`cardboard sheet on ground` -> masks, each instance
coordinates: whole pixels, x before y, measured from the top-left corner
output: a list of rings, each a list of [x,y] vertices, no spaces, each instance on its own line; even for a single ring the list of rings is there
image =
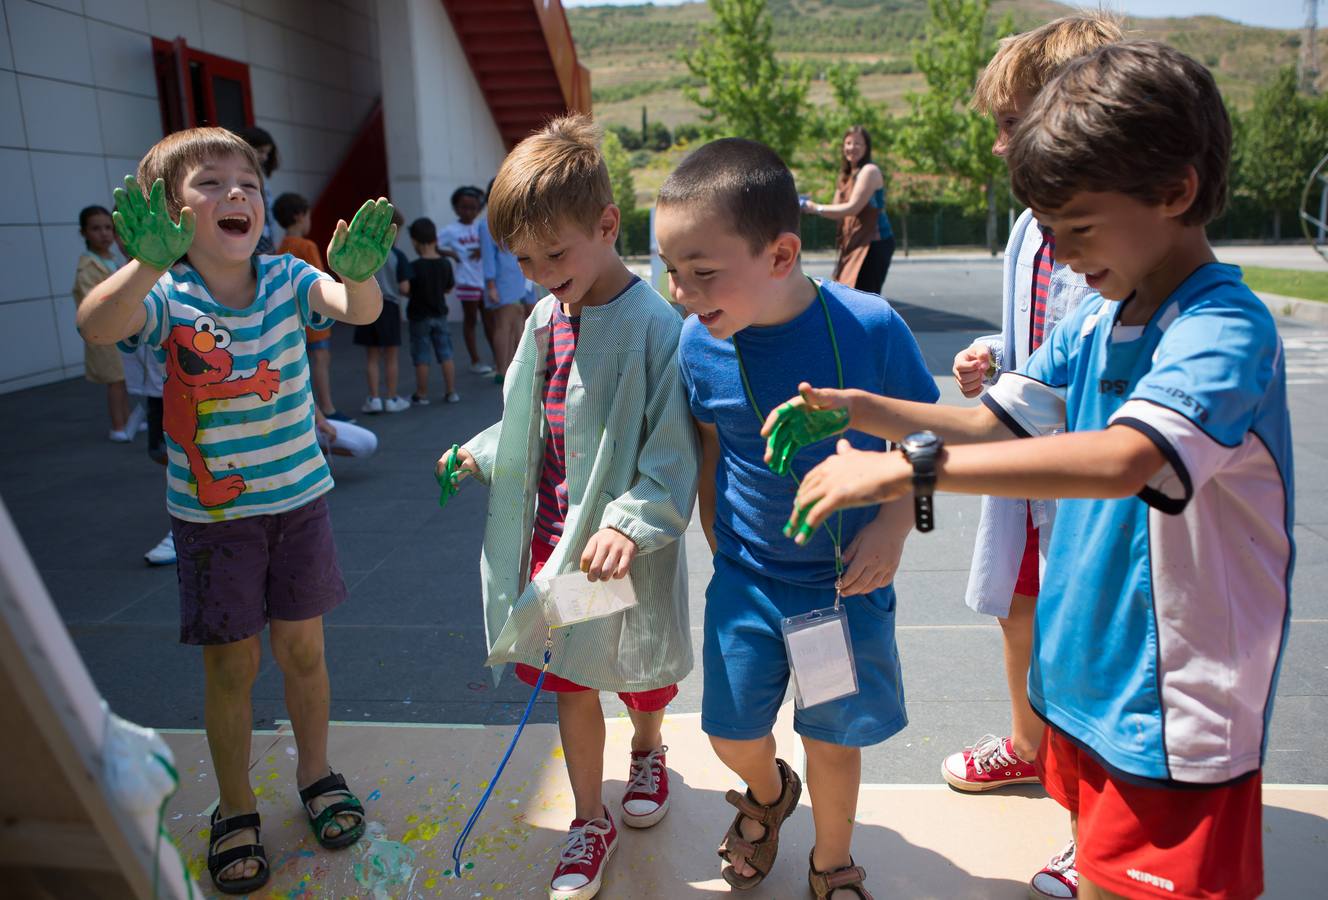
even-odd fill
[[[294,783],[294,743],[287,727],[255,738],[250,762],[274,876],[259,897],[303,900],[353,897],[432,898],[542,898],[574,808],[554,724],[530,724],[472,839],[460,881],[451,877],[451,847],[511,735],[512,727],[335,725],[330,734],[331,760],[358,791],[378,837],[334,854],[317,848],[300,809]],[[860,804],[854,854],[869,870],[868,887],[881,897],[989,900],[1026,898],[1025,880],[1063,845],[1069,825],[1062,810],[1033,787],[980,796],[961,795],[941,785],[865,787]],[[661,824],[643,832],[620,827],[621,845],[607,871],[601,899],[731,898],[714,851],[734,812],[723,800],[724,790],[737,786],[713,754],[694,714],[665,718],[673,806]],[[1267,897],[1314,896],[1328,877],[1328,789],[1267,787],[1264,794]],[[209,897],[216,897],[203,867],[208,810],[217,797],[204,737],[198,733],[167,734],[180,765],[181,787],[165,818]],[[806,792],[802,804],[782,830],[780,856],[770,877],[743,900],[806,897],[806,865],[813,838]],[[607,720],[606,800],[616,816],[625,782],[631,727],[626,717]],[[784,706],[775,732],[781,753],[793,758],[792,703]],[[960,829],[983,835],[983,841],[955,840]]]

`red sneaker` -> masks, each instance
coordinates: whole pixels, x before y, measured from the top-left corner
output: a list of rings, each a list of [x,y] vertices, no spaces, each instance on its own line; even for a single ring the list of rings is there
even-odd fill
[[[1029,881],[1029,896],[1035,900],[1070,900],[1077,897],[1077,887],[1078,877],[1075,865],[1076,855],[1076,843],[1072,841]]]
[[[617,831],[606,807],[602,818],[573,820],[556,869],[550,883],[549,900],[587,900],[596,896],[601,886],[604,866],[617,847]]]
[[[953,788],[970,792],[980,792],[1015,784],[1031,783],[1039,781],[1034,763],[1020,758],[1015,752],[1010,738],[999,739],[989,734],[981,738],[976,744],[946,758],[942,768],[943,777]]]
[[[665,765],[665,755],[668,748],[664,746],[650,751],[632,751],[629,778],[622,803],[624,824],[634,828],[647,828],[659,822],[667,812],[669,805],[669,789],[668,772]]]

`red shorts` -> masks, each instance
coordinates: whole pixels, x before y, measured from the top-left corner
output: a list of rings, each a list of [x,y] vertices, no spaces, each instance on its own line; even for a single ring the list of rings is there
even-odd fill
[[[638,692],[619,692],[618,696],[629,709],[644,712],[656,712],[664,709],[678,694],[678,688],[676,684],[662,688]],[[546,676],[541,690],[557,693],[585,692],[592,689],[550,673]],[[553,546],[535,538],[531,544],[531,580],[540,572],[553,552]],[[524,663],[516,663],[515,674],[523,682],[532,686],[536,684],[540,673],[539,669]]]
[[[1195,898],[1199,900],[1239,900],[1256,897],[1263,892],[1261,772],[1234,784],[1206,789],[1181,789],[1139,786],[1111,775],[1092,756],[1050,725],[1045,731],[1037,758],[1046,792],[1078,818],[1076,866],[1082,876],[1102,888],[1131,897]]]
[[[1039,533],[1032,520],[1030,508],[1026,514],[1026,542],[1014,590],[1016,594],[1037,598],[1040,590],[1039,569]]]

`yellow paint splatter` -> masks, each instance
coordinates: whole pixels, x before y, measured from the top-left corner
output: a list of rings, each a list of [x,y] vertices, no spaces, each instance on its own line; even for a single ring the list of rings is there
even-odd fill
[[[424,882],[424,886],[428,889],[432,889],[436,887],[437,883],[437,878],[430,878]]]
[[[561,745],[553,748],[551,755],[553,759],[564,759],[564,754]]]
[[[405,844],[415,841],[430,842],[442,831],[442,824],[436,820],[422,823],[416,827],[409,830],[403,835],[401,842]]]

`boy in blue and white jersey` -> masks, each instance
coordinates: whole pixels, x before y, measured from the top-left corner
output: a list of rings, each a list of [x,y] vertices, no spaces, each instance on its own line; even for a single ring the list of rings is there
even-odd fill
[[[322,616],[346,598],[324,496],[333,483],[317,439],[306,348],[306,327],[325,328],[335,319],[359,324],[377,318],[383,299],[373,276],[396,236],[390,203],[367,201],[350,226],[339,222],[326,257],[342,284],[290,255],[254,256],[265,218],[261,169],[250,144],[221,127],[175,132],[153,146],[116,196],[115,226],[132,260],[90,292],[78,313],[79,328],[89,343],[150,347],[164,363],[163,422],[168,454],[167,500],[179,565],[181,642],[201,645],[206,687],[205,720],[220,796],[211,820],[207,865],[214,884],[223,893],[249,893],[263,886],[269,874],[248,767],[252,723],[251,690],[259,669],[262,631],[270,624],[272,653],[284,676],[288,709],[299,750],[295,775],[315,839],[328,850],[350,845],[364,833],[364,811],[341,776],[331,771],[327,756],[329,684],[323,649]]]
[[[804,535],[834,509],[943,490],[1060,500],[1037,617],[1028,698],[1049,727],[1038,754],[1044,785],[1077,819],[1079,896],[1255,897],[1262,891],[1260,771],[1290,613],[1289,588],[1294,557],[1291,440],[1282,349],[1271,314],[1242,283],[1239,269],[1216,263],[1203,228],[1224,205],[1232,128],[1209,71],[1179,52],[1152,41],[1111,44],[1070,63],[1041,93],[1015,137],[1010,157],[1014,189],[1055,234],[1057,255],[1098,291],[1061,323],[1021,372],[1004,374],[976,408],[928,407],[850,392],[811,389],[766,421],[774,452],[781,452],[788,426],[811,407],[847,407],[852,428],[905,442],[905,454],[864,454],[846,446],[805,478],[790,525]],[[990,441],[980,448],[942,446]]]

